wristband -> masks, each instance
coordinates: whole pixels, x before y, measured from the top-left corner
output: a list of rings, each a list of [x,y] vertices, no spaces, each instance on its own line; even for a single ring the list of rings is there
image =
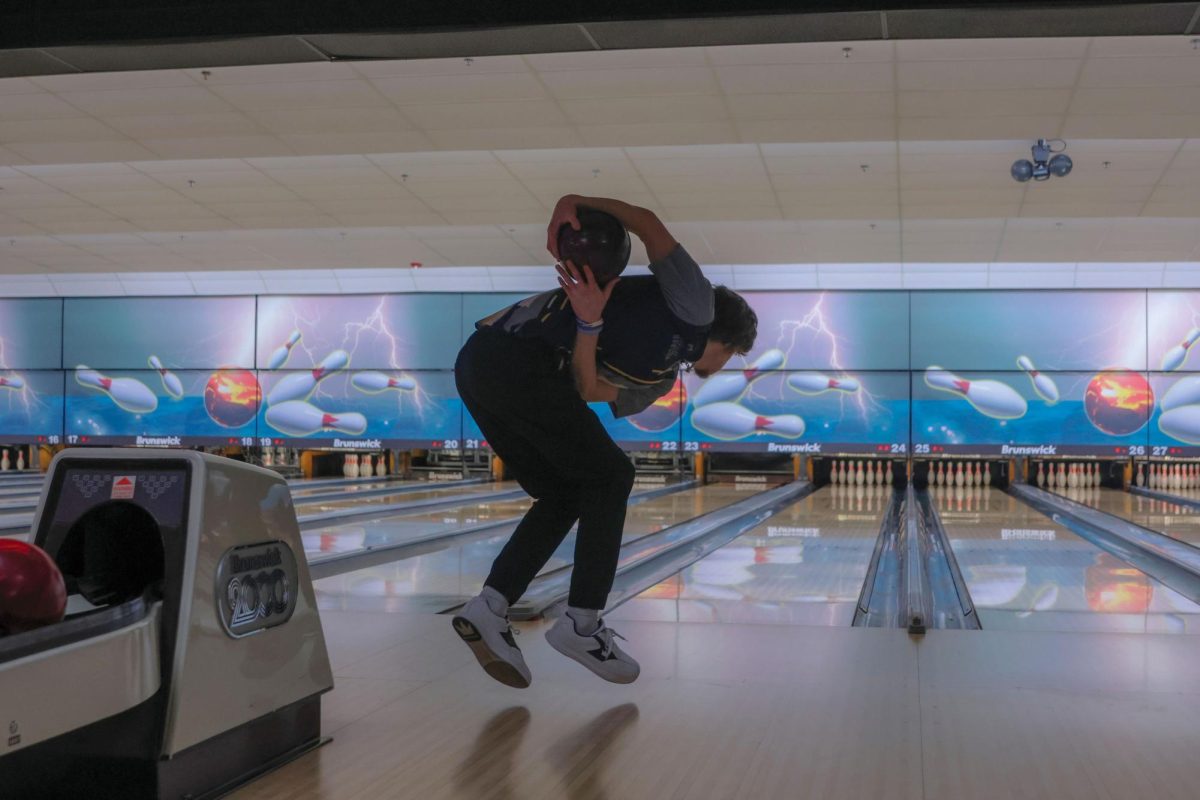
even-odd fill
[[[591,323],[585,322],[577,317],[576,319],[577,325],[577,331],[587,334],[599,334],[603,328],[604,323],[602,319],[596,321]]]

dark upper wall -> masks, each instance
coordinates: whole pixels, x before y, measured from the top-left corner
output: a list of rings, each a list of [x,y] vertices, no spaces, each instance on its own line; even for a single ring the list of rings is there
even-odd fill
[[[1200,2],[993,0],[986,4],[924,0],[815,0],[787,3],[754,0],[671,0],[652,4],[623,0],[587,4],[560,0],[448,3],[443,0],[175,0],[8,0],[0,4],[0,77],[86,71],[244,65],[321,60],[421,58],[677,46],[887,39],[1191,34],[1200,29]]]

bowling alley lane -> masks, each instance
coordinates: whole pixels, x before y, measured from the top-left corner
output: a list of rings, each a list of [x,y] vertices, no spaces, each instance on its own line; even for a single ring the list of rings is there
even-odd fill
[[[1064,496],[1127,520],[1141,526],[1167,535],[1191,545],[1200,547],[1200,511],[1186,506],[1114,489],[1102,488],[1087,490],[1069,489],[1059,490]],[[1200,496],[1200,491],[1170,490],[1171,494],[1195,500]]]
[[[504,519],[516,520],[525,512],[531,501],[528,495],[505,500],[466,504],[461,506],[409,514],[397,514],[356,523],[332,524],[328,527],[303,532],[306,557],[312,562],[325,557],[366,549],[391,546],[425,536],[451,532],[457,529]]]
[[[329,484],[318,482],[314,485],[307,485],[307,482],[298,482],[291,484],[291,493],[293,497],[303,497],[313,495],[340,492],[351,494],[362,491],[386,488],[405,489],[412,486],[422,486],[452,488],[452,481],[441,484],[423,480],[406,480],[400,481],[382,478],[374,481],[365,480],[342,484],[337,483]]]
[[[623,604],[608,615],[612,620],[743,623],[850,626],[885,512],[893,491],[890,487],[829,485],[790,505],[760,524],[684,570]]]
[[[397,503],[406,503],[434,499],[451,499],[462,496],[464,502],[470,502],[470,498],[477,498],[497,492],[519,490],[520,486],[514,481],[484,484],[475,484],[459,487],[430,484],[430,488],[419,491],[409,491],[364,497],[357,497],[352,493],[344,493],[336,499],[320,501],[307,501],[302,497],[296,498],[297,511],[301,516],[343,509],[361,507],[365,505],[387,505]]]
[[[1063,526],[1004,491],[987,488],[945,488],[930,491],[984,629],[1047,631],[1145,633],[1200,633],[1200,606],[1077,536]]]
[[[461,603],[479,591],[493,561],[513,531],[506,526],[490,536],[406,559],[320,580],[315,583],[319,606],[324,609],[392,612],[441,611]],[[662,496],[628,507],[623,541],[629,541],[714,510],[749,496],[752,491],[728,485],[711,485]],[[571,564],[573,559],[574,533],[564,540],[542,571],[549,571]]]

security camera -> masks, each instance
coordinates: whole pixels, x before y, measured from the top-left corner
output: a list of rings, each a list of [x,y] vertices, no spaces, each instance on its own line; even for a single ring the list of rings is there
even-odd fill
[[[1032,148],[1032,161],[1024,159],[1013,162],[1010,175],[1018,182],[1026,182],[1030,180],[1041,181],[1047,180],[1052,176],[1064,177],[1070,173],[1073,167],[1073,161],[1063,152],[1066,148],[1066,142],[1060,139],[1048,140],[1040,138]],[[1051,147],[1051,143],[1062,145],[1056,150]]]

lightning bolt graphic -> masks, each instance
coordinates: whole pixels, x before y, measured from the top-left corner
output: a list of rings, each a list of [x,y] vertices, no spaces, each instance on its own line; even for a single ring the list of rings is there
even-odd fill
[[[824,305],[828,293],[821,292],[812,306],[801,318],[793,320],[781,320],[775,344],[790,359],[794,349],[805,346],[815,353],[823,341],[827,354],[826,361],[829,371],[842,375],[847,374],[842,355],[844,347],[843,337],[838,334],[829,320]],[[888,411],[878,397],[870,392],[861,379],[859,391],[849,394],[842,394],[838,399],[842,416],[846,416],[846,403],[854,404],[864,425],[869,425],[871,414]],[[777,401],[793,402],[797,397],[785,395],[785,382],[779,380]],[[770,399],[756,391],[756,384],[752,384],[746,396]],[[806,341],[802,342],[801,338],[804,333],[808,334]]]

